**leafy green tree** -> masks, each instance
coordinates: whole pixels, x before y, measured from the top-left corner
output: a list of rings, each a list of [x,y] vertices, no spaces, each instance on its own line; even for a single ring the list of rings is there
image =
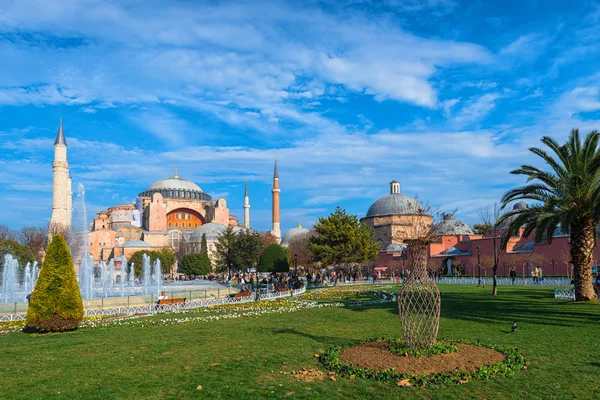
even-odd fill
[[[45,259],[35,288],[31,296],[26,318],[27,326],[27,331],[33,330],[43,332],[56,332],[76,329],[83,318],[83,305],[75,274],[72,258],[66,242],[61,235],[55,235],[48,247]]]
[[[261,237],[259,233],[251,230],[240,230],[237,234],[236,244],[234,248],[233,257],[236,270],[244,270],[253,266],[256,264],[257,258],[261,253]]]
[[[172,267],[177,260],[175,253],[169,248],[166,247],[157,252],[159,253],[158,257],[161,259],[161,271],[164,273],[170,273]]]
[[[189,254],[183,256],[181,263],[181,272],[188,276],[193,275],[205,275],[211,273],[211,263],[209,258],[207,255],[197,254]]]
[[[475,234],[478,235],[482,235],[486,232],[490,231],[493,227],[493,223],[483,223],[479,224],[474,224],[472,228]]]
[[[338,266],[359,263],[365,264],[376,259],[378,255],[378,251],[380,243],[374,241],[375,231],[369,226],[360,222],[356,216],[347,214],[345,210],[337,207],[335,211],[327,217],[321,217],[315,225],[314,229],[317,234],[309,239],[308,247],[312,252],[317,260],[329,265]]]
[[[288,254],[286,249],[281,246],[277,244],[271,244],[263,251],[260,257],[258,268],[260,272],[289,272],[289,267]]]
[[[201,242],[199,254],[206,256],[208,256],[208,247],[207,242],[206,235],[207,234],[203,233],[201,238]]]
[[[238,237],[231,226],[229,226],[217,236],[217,240],[215,243],[215,258],[217,270],[220,272],[224,272],[231,273],[236,268],[235,249]]]
[[[548,243],[552,242],[554,232],[559,225],[562,231],[570,234],[570,253],[575,275],[575,297],[577,301],[591,300],[596,298],[592,283],[591,266],[593,262],[593,251],[596,240],[596,228],[600,221],[600,152],[598,148],[600,134],[596,131],[590,132],[582,144],[578,129],[573,129],[566,143],[561,145],[551,137],[545,136],[540,140],[551,152],[538,148],[528,148],[531,152],[542,159],[550,168],[545,170],[529,165],[523,165],[510,173],[527,176],[527,184],[507,191],[502,198],[503,207],[516,200],[532,200],[536,202],[528,207],[514,209],[500,217],[497,224],[509,221],[508,229],[501,246],[506,249],[509,238],[519,233],[520,228],[525,228],[523,233],[526,238],[533,233],[536,243],[545,239]]]
[[[130,266],[134,263],[134,270],[136,277],[141,277],[143,269],[143,254],[147,254],[150,258],[150,262],[153,263],[159,258],[161,262],[161,271],[164,273],[169,273],[171,266],[176,262],[176,257],[174,253],[169,249],[161,249],[160,251],[146,250],[141,250],[136,252],[132,255],[128,261],[128,265]]]
[[[16,240],[10,239],[0,241],[0,272],[3,268],[3,262],[5,254],[10,254],[18,260],[20,268],[23,269],[27,262],[32,262],[36,260],[36,258],[32,251],[28,246],[20,244]]]

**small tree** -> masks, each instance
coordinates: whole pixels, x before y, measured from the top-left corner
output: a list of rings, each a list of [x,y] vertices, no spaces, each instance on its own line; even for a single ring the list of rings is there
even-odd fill
[[[264,251],[261,255],[259,263],[258,268],[260,272],[289,272],[289,268],[288,255],[286,249],[281,246],[277,244],[270,244]]]
[[[181,263],[181,272],[188,276],[193,275],[205,275],[211,272],[211,263],[209,258],[207,255],[197,254],[190,254],[183,256]]]
[[[266,232],[268,233],[260,233],[260,237],[261,245],[260,252],[262,253],[269,245],[274,244],[279,244],[279,239],[272,234],[271,232]]]
[[[83,305],[74,270],[72,258],[66,242],[62,236],[55,235],[50,244],[35,288],[31,296],[26,318],[28,330],[34,330],[42,332],[56,332],[76,329],[83,318]]]
[[[326,218],[321,217],[314,226],[315,231],[317,234],[309,239],[308,247],[313,253],[316,259],[326,264],[338,267],[343,264],[361,263],[365,264],[376,259],[378,255],[380,243],[374,241],[375,232],[373,228],[360,222],[356,216],[347,214],[345,210],[337,207],[335,211]]]
[[[207,242],[206,235],[207,234],[203,233],[201,238],[201,242],[200,247],[199,254],[206,256],[208,256],[208,247]]]
[[[254,265],[260,253],[261,243],[260,233],[249,230],[241,230],[237,235],[235,246],[233,250],[233,261],[236,270],[244,270]]]
[[[499,228],[499,221],[502,211],[501,207],[496,202],[493,205],[483,206],[478,209],[479,220],[485,225],[491,225],[493,228],[486,233],[486,238],[492,239],[493,249],[493,263],[492,268],[493,282],[492,295],[497,296],[497,271],[503,249],[502,244],[505,237],[505,232]]]
[[[161,270],[164,274],[170,272],[170,268],[175,262],[176,258],[174,253],[168,248],[164,248],[159,251],[145,250],[137,251],[129,258],[128,263],[129,266],[134,265],[134,270],[136,277],[140,277],[142,273],[143,269],[143,255],[145,254],[150,257],[150,262],[153,263],[158,259],[160,260],[161,264]]]
[[[294,262],[294,257],[296,258],[296,262],[301,266],[307,268],[315,261],[315,257],[314,253],[310,250],[309,244],[310,238],[316,235],[312,230],[307,233],[293,237],[290,241],[288,247],[288,251],[290,262]]]
[[[0,225],[0,242],[11,239],[11,240],[15,240],[17,237],[17,233],[12,230],[6,226],[4,225]]]
[[[237,237],[231,226],[229,226],[217,236],[217,240],[215,244],[216,265],[219,270],[217,271],[230,273],[236,267],[234,255],[236,245]]]

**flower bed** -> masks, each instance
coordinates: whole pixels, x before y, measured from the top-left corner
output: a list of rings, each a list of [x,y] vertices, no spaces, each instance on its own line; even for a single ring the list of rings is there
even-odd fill
[[[395,301],[394,294],[370,290],[359,291],[364,300],[346,302],[332,301],[356,296],[357,291],[343,291],[335,290],[335,296],[326,295],[316,296],[321,300],[330,300],[319,302],[308,299],[304,296],[300,298],[286,298],[277,300],[221,305],[206,308],[176,311],[169,314],[150,315],[146,314],[111,316],[93,316],[85,317],[79,328],[86,329],[116,326],[134,326],[138,327],[161,326],[168,326],[181,323],[200,322],[208,322],[228,319],[257,317],[272,314],[283,314],[308,309],[331,307],[357,307],[375,305]],[[0,333],[6,333],[17,332],[23,329],[26,321],[14,321],[0,325]]]
[[[366,368],[359,365],[346,363],[339,359],[345,349],[355,348],[362,345],[386,342],[391,343],[398,343],[397,339],[370,339],[344,346],[333,346],[323,354],[319,355],[319,359],[325,368],[352,379],[356,377],[378,381],[387,381],[396,383],[400,386],[427,386],[432,384],[449,383],[463,384],[473,379],[485,380],[501,376],[508,376],[525,367],[525,360],[523,354],[516,349],[505,348],[500,346],[454,340],[448,341],[449,345],[460,347],[470,346],[470,348],[479,348],[490,349],[503,355],[503,360],[488,364],[483,364],[470,371],[456,370],[422,375],[399,371],[393,368],[383,369],[376,369]],[[442,358],[448,354],[429,355],[430,357],[421,354],[418,358],[427,357],[426,362],[434,357]],[[442,364],[444,359],[438,359]],[[396,355],[396,357],[404,358]]]

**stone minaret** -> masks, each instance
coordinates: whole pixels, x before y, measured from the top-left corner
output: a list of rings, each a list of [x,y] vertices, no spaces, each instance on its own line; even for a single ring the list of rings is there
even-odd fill
[[[273,181],[272,198],[272,228],[271,233],[279,239],[281,238],[280,223],[280,198],[279,179],[278,174],[277,161],[275,160]]]
[[[243,205],[244,211],[244,225],[245,229],[250,229],[250,208],[248,190],[248,181],[246,180],[245,190],[244,201],[244,207]]]
[[[67,145],[63,130],[61,117],[60,123],[54,145],[53,178],[53,204],[52,209],[51,224],[55,224],[70,228],[72,216],[72,198],[71,177],[67,157]]]

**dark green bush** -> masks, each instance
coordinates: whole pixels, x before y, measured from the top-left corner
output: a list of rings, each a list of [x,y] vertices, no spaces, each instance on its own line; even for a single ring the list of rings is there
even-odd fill
[[[258,267],[260,272],[289,272],[289,266],[287,250],[281,246],[277,244],[272,244],[265,248],[265,249],[261,255]]]
[[[197,254],[188,254],[183,256],[182,260],[180,265],[182,273],[188,276],[193,275],[204,275],[209,274],[212,270],[210,259],[207,255]]]
[[[71,255],[64,238],[60,235],[55,235],[47,250],[46,256],[42,266],[36,286],[31,296],[26,318],[27,326],[26,331],[51,332],[56,332],[76,329],[83,318],[83,305]]]

